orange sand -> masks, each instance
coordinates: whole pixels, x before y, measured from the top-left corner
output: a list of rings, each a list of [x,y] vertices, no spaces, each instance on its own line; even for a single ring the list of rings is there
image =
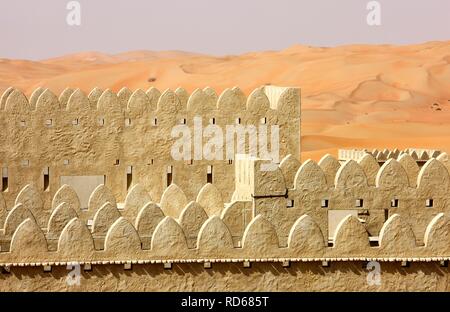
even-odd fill
[[[119,91],[124,85],[130,89],[156,87],[162,90],[181,86],[191,92],[198,87],[212,86],[218,93],[227,87],[238,85],[247,94],[260,85],[267,84],[286,86],[299,86],[302,90],[302,159],[311,158],[317,160],[325,153],[336,154],[338,147],[399,148],[414,147],[435,148],[450,151],[450,41],[406,46],[381,46],[357,45],[328,48],[294,46],[285,50],[250,53],[237,56],[216,57],[175,51],[162,52],[136,51],[113,55],[91,52],[75,54],[38,62],[21,60],[0,59],[0,94],[9,86],[20,88],[28,95],[38,86],[50,88],[54,93],[59,93],[66,87],[78,87],[87,93],[95,86]],[[155,82],[149,82],[149,78],[156,78]]]

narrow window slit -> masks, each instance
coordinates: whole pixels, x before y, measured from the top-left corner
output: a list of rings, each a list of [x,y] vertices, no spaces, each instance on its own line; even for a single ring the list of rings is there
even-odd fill
[[[127,176],[126,174],[127,182],[127,190],[129,190],[131,188],[133,179],[133,173],[132,175],[133,168],[132,166],[128,166],[127,169]]]

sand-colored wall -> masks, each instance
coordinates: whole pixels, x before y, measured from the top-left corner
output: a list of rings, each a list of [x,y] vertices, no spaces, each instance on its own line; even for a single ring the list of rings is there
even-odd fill
[[[300,216],[307,214],[319,224],[325,239],[333,237],[335,233],[328,233],[328,211],[333,210],[356,210],[369,236],[379,237],[383,225],[392,215],[397,214],[413,229],[417,244],[423,245],[427,226],[435,216],[441,213],[449,214],[450,208],[450,178],[446,163],[433,158],[429,160],[420,168],[409,154],[403,154],[397,159],[389,159],[380,167],[373,156],[367,155],[358,162],[350,160],[341,165],[330,155],[325,155],[318,164],[310,160],[305,161],[297,170],[287,170],[283,167],[299,167],[298,161],[292,159],[282,162],[279,174],[287,180],[294,181],[292,187],[288,187],[286,198],[279,196],[277,205],[272,203],[278,199],[270,198],[263,198],[255,199],[256,213],[261,213],[269,220],[274,223],[281,241],[286,244],[291,227]],[[288,207],[287,201],[291,201],[294,207]],[[276,207],[271,209],[269,202]],[[358,208],[358,202],[363,205]]]
[[[297,88],[277,88],[268,86],[257,89],[247,97],[237,88],[227,89],[219,96],[212,88],[197,89],[190,95],[183,89],[160,91],[152,87],[146,92],[139,90],[132,92],[124,87],[117,95],[109,90],[104,91],[96,88],[88,96],[79,90],[67,89],[58,97],[50,91],[39,88],[35,90],[29,100],[18,90],[10,88],[1,97],[0,122],[2,129],[0,133],[0,168],[7,168],[8,188],[3,194],[8,207],[12,206],[20,190],[29,183],[34,183],[39,192],[44,190],[43,172],[49,167],[49,188],[40,195],[43,201],[44,219],[50,217],[50,201],[61,185],[60,176],[105,176],[106,184],[118,202],[124,202],[130,185],[141,184],[147,189],[152,199],[158,202],[168,183],[168,167],[172,166],[172,181],[183,189],[188,199],[192,200],[207,181],[208,166],[212,166],[213,182],[218,188],[226,201],[230,200],[234,186],[234,167],[225,154],[225,145],[222,159],[207,160],[201,153],[199,161],[194,154],[194,149],[204,146],[192,143],[192,161],[174,160],[170,152],[178,136],[173,138],[171,134],[174,127],[185,122],[194,138],[194,117],[200,117],[204,129],[213,121],[222,129],[225,142],[226,126],[255,126],[258,130],[264,120],[266,127],[279,126],[279,158],[289,154],[300,155],[300,94]],[[278,91],[277,96],[268,98],[266,94],[271,94],[272,87]],[[132,176],[131,184],[127,184],[127,175],[130,171]],[[39,218],[40,226],[44,220]],[[204,137],[203,144],[208,140]]]
[[[296,263],[285,269],[281,264],[257,263],[250,268],[244,268],[241,263],[231,264],[216,264],[210,269],[204,269],[202,264],[190,264],[174,265],[171,270],[165,270],[162,265],[134,265],[131,270],[124,270],[123,265],[93,266],[91,271],[81,270],[80,284],[67,285],[66,279],[70,271],[64,266],[54,267],[51,272],[43,272],[42,267],[28,268],[13,268],[9,274],[0,274],[0,279],[3,291],[358,291],[449,291],[449,269],[434,263],[421,263],[413,264],[409,267],[401,267],[399,263],[381,263],[381,278],[380,285],[369,285],[367,281],[368,271],[365,263],[357,262],[347,262],[343,263],[333,263],[328,267],[324,267],[319,263]]]
[[[154,263],[160,261],[173,263],[182,262],[267,261],[330,260],[350,261],[357,259],[367,261],[443,261],[450,258],[450,227],[448,204],[450,180],[448,171],[439,160],[430,159],[417,175],[417,186],[410,186],[406,170],[398,161],[391,159],[382,166],[376,175],[376,186],[369,186],[362,166],[352,160],[337,169],[334,186],[328,186],[323,168],[311,161],[306,161],[296,171],[292,189],[285,186],[284,177],[288,168],[296,168],[299,163],[289,156],[274,171],[261,171],[263,160],[253,158],[237,160],[238,183],[250,182],[250,200],[236,200],[226,204],[218,188],[211,184],[206,184],[197,195],[194,201],[189,201],[181,188],[174,184],[165,190],[159,203],[153,202],[147,190],[140,184],[134,186],[127,195],[124,207],[118,207],[114,196],[108,187],[101,185],[91,194],[87,210],[81,210],[78,197],[71,187],[63,186],[52,199],[51,214],[48,219],[43,218],[41,194],[33,184],[27,185],[17,196],[14,207],[9,210],[0,196],[1,214],[4,224],[0,237],[1,244],[0,263],[5,266],[41,265],[74,261],[105,264],[118,262],[141,263]],[[357,211],[357,216],[345,215],[338,222],[328,219],[328,210]],[[335,233],[328,233],[329,222],[337,225]],[[355,207],[355,199],[363,199],[363,207]],[[328,207],[321,207],[322,198],[329,198]],[[398,198],[398,207],[391,207],[392,197]],[[433,199],[433,207],[426,207],[426,201]],[[46,226],[38,226],[42,218]],[[285,205],[292,199],[292,208]],[[331,162],[330,156],[324,156]]]
[[[92,285],[82,289],[97,289],[103,286],[111,290],[134,288],[178,290],[184,288],[201,290],[215,279],[218,287],[229,284],[230,290],[257,287],[269,290],[283,290],[287,283],[292,290],[308,290],[297,281],[304,278],[312,283],[314,290],[340,289],[351,290],[365,282],[364,269],[353,269],[362,261],[378,261],[386,267],[387,290],[434,288],[445,290],[447,286],[438,263],[450,260],[450,177],[446,155],[429,159],[420,169],[413,156],[406,153],[385,161],[381,168],[374,156],[367,154],[358,161],[349,160],[343,164],[328,154],[318,164],[310,160],[301,163],[290,151],[299,149],[298,135],[289,135],[298,130],[297,115],[298,91],[294,89],[276,90],[273,96],[278,99],[276,112],[270,112],[264,89],[258,89],[247,98],[245,111],[259,122],[262,107],[269,124],[279,124],[285,135],[281,133],[282,151],[287,156],[271,168],[266,160],[244,155],[235,158],[233,165],[221,161],[215,181],[221,181],[221,171],[226,183],[205,184],[207,161],[200,161],[201,170],[190,164],[173,164],[174,183],[167,187],[164,178],[168,162],[163,162],[157,173],[148,170],[147,156],[166,148],[166,155],[171,145],[160,135],[168,133],[177,120],[199,114],[208,120],[222,115],[236,121],[238,109],[223,113],[241,101],[237,89],[225,91],[216,102],[208,98],[214,95],[211,90],[198,90],[189,97],[179,89],[175,93],[168,91],[159,97],[154,111],[144,119],[130,117],[138,97],[146,99],[143,94],[130,96],[124,110],[120,108],[127,92],[122,90],[117,96],[109,91],[94,90],[88,98],[76,90],[69,98],[65,115],[61,113],[64,96],[58,100],[46,90],[28,100],[19,91],[11,90],[1,115],[9,130],[1,133],[5,148],[1,151],[8,161],[8,190],[0,194],[0,220],[3,227],[0,231],[0,267],[13,273],[1,275],[10,280],[10,288],[18,287],[18,276],[31,276],[20,281],[33,287],[60,289],[65,265],[74,262],[94,266]],[[90,195],[87,209],[82,209],[77,193],[67,185],[59,185],[59,176],[85,174],[106,175],[106,185],[99,185]],[[140,133],[147,133],[148,122],[156,111],[159,130],[152,133],[150,150],[141,149],[148,141],[138,139],[132,128],[133,120],[142,121]],[[168,271],[177,272],[185,270],[164,287],[154,281],[140,282],[149,274],[165,278]],[[95,131],[83,131],[71,123],[83,112],[87,112],[85,118]],[[133,179],[128,191],[126,175],[130,162],[113,163],[123,158],[133,161]],[[51,177],[49,192],[43,189],[42,168],[49,166]],[[327,217],[330,211],[357,211],[356,216],[343,215],[339,221]],[[36,271],[51,267],[54,271],[31,278]],[[252,266],[248,274],[237,269],[244,264]],[[33,103],[36,97],[36,110],[22,110]],[[111,275],[115,276],[110,285],[102,282]],[[411,263],[411,268],[398,268],[401,263]],[[324,269],[320,263],[331,263],[331,268]],[[49,278],[54,279],[55,285],[47,286]],[[78,157],[63,164],[72,154]],[[84,107],[74,113],[70,107]],[[95,124],[104,117],[105,125]],[[123,265],[131,269],[122,274]],[[50,115],[52,126],[45,125]],[[329,232],[330,223],[337,230]],[[163,264],[173,269],[163,271]],[[292,264],[289,270],[281,264]],[[27,115],[24,127],[20,124]],[[182,108],[186,100],[186,112]]]

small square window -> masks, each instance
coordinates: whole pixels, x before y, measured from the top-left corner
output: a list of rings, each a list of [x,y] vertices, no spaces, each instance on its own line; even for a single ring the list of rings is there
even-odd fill
[[[79,120],[77,117],[76,119],[72,120],[72,125],[74,125],[74,126],[79,124]]]
[[[263,118],[262,117],[260,121],[261,123],[262,124],[266,124],[267,123],[267,119],[268,118],[264,117]]]
[[[21,122],[20,120],[20,125],[21,127],[25,127],[26,125],[26,121],[22,120]]]
[[[233,159],[228,159],[228,164],[231,165],[233,164]]]
[[[157,118],[153,118],[151,123],[153,127],[154,126],[157,126]]]
[[[186,161],[187,166],[188,165],[192,165],[193,163],[193,159],[189,159],[187,160]]]
[[[286,206],[287,208],[291,208],[294,207],[294,200],[290,199],[287,199]]]
[[[216,122],[215,118],[211,118],[210,120],[210,124],[213,124],[213,126]]]
[[[329,206],[329,200],[327,199],[322,199],[321,204],[321,208],[328,208]]]
[[[172,269],[172,263],[170,262],[165,262],[163,265],[164,269],[168,270]]]
[[[22,160],[21,162],[21,166],[24,167],[28,167],[30,163],[29,160]]]
[[[48,125],[48,127],[52,126],[53,122],[52,119],[47,119],[45,123],[47,127]]]
[[[87,226],[90,227],[93,225],[93,219],[88,219],[87,222]]]
[[[125,126],[129,127],[130,125],[131,127],[131,119],[130,118],[126,118],[125,121]]]
[[[183,118],[180,120],[180,124],[186,124],[186,120],[187,119]]]
[[[391,202],[391,207],[393,208],[397,208],[399,205],[399,200],[397,199],[392,199]]]
[[[363,199],[357,199],[355,203],[355,206],[358,207],[363,207]]]
[[[104,126],[105,122],[105,119],[102,117],[98,119],[98,123],[100,126]]]
[[[434,203],[433,199],[427,199],[426,202],[426,207],[429,208],[433,207]]]
[[[241,118],[236,118],[236,124],[241,124]]]
[[[116,159],[114,165],[118,166],[119,164],[120,166],[120,160],[118,159]]]
[[[212,267],[212,263],[208,261],[209,262],[204,262],[204,268],[207,269],[211,269]]]

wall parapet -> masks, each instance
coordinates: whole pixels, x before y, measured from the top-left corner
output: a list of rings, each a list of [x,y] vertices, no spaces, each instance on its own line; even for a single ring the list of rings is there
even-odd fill
[[[188,263],[251,262],[370,261],[402,261],[417,262],[446,261],[450,259],[449,235],[450,221],[450,176],[444,164],[433,158],[421,168],[414,186],[410,185],[407,169],[392,158],[376,171],[375,184],[370,187],[364,168],[352,159],[338,168],[332,187],[327,183],[327,175],[320,165],[308,160],[293,172],[281,168],[297,168],[298,162],[289,155],[271,175],[260,174],[257,170],[264,160],[252,158],[243,161],[256,172],[245,168],[238,162],[235,167],[258,180],[247,191],[259,194],[227,203],[220,199],[220,193],[213,184],[206,185],[198,194],[197,201],[187,202],[183,197],[183,190],[175,185],[168,188],[160,203],[155,203],[141,185],[135,185],[129,192],[125,205],[118,205],[107,186],[99,186],[91,195],[89,209],[79,209],[79,201],[74,191],[65,184],[55,196],[50,217],[44,226],[39,226],[41,202],[33,185],[27,185],[20,193],[12,210],[7,210],[4,202],[0,200],[5,221],[1,234],[0,266],[62,265],[72,262],[100,264]],[[279,186],[271,189],[270,182],[282,183],[286,174],[294,175],[293,185],[285,184],[287,196],[274,196],[270,191],[278,192]],[[330,210],[343,212],[338,220],[330,219]],[[355,198],[364,202],[363,206],[350,208]],[[334,163],[327,154],[321,164]],[[426,199],[433,199],[432,207],[425,207]],[[391,199],[394,194],[399,201],[395,208]],[[325,197],[329,200],[327,208],[322,204]],[[241,183],[248,180],[241,175]],[[285,205],[292,199],[292,207]],[[423,206],[414,204],[423,200]]]
[[[234,181],[233,169],[234,153],[226,153],[222,158],[210,160],[192,155],[191,161],[174,159],[172,150],[179,137],[173,134],[174,127],[185,126],[193,136],[195,129],[194,118],[200,118],[203,127],[213,124],[222,129],[229,127],[279,127],[279,158],[289,154],[300,155],[300,93],[298,88],[262,86],[247,96],[237,87],[229,88],[218,94],[212,88],[196,89],[190,94],[182,88],[160,91],[155,88],[134,91],[124,88],[116,94],[110,90],[93,89],[88,95],[79,89],[66,88],[59,97],[47,89],[37,88],[29,99],[19,90],[10,87],[1,97],[0,120],[4,131],[0,131],[0,167],[5,178],[0,180],[0,187],[7,203],[11,205],[21,188],[31,181],[36,181],[36,188],[49,192],[42,199],[48,204],[54,193],[62,184],[60,178],[64,176],[105,176],[106,183],[118,201],[123,202],[128,191],[127,174],[132,175],[133,184],[140,184],[147,188],[154,199],[159,200],[164,189],[173,182],[182,187],[190,201],[208,180],[207,169],[212,168],[211,177],[227,201],[231,198]]]
[[[399,159],[402,155],[406,154],[411,156],[418,164],[422,164],[432,158],[438,158],[443,152],[439,150],[435,149],[413,148],[406,148],[408,149],[400,150],[396,149],[392,150],[387,149],[381,150],[375,149],[371,150],[365,149],[338,149],[338,158],[341,163],[350,160],[360,161],[366,154],[372,155],[378,162],[382,163],[390,159]]]

